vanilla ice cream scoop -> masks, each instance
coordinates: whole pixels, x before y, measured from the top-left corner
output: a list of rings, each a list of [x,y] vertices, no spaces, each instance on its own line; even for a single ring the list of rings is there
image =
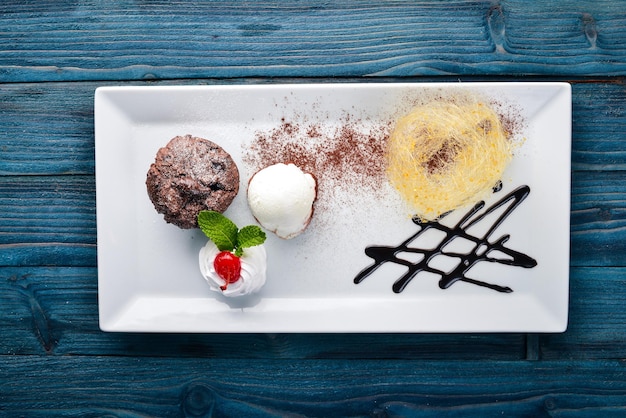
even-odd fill
[[[279,163],[261,170],[252,177],[248,186],[248,203],[254,216],[263,227],[284,239],[290,239],[300,234],[309,225],[313,212],[313,203],[316,197],[316,181],[312,175],[304,172],[294,164],[287,164]]]

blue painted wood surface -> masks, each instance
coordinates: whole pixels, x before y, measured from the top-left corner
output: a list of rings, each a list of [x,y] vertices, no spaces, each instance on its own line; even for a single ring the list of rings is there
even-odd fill
[[[65,0],[55,1],[2,2],[0,10],[0,416],[500,416],[626,416],[626,309],[626,38],[626,1],[499,2],[485,1],[297,1],[205,2],[131,1],[106,2]],[[103,333],[98,330],[96,232],[93,120],[93,92],[98,86],[299,82],[446,81],[559,80],[573,83],[573,104],[570,324],[564,334],[179,334]]]

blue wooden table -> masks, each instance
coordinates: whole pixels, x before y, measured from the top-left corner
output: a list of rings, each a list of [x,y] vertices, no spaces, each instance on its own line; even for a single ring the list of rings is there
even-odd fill
[[[0,416],[469,416],[626,416],[626,105],[626,2],[611,0],[545,2],[509,1],[291,1],[205,2],[44,0],[0,3]],[[110,85],[180,85],[382,81],[568,81],[573,87],[570,309],[569,329],[563,334],[179,334],[102,333],[98,326],[93,100],[95,88]]]

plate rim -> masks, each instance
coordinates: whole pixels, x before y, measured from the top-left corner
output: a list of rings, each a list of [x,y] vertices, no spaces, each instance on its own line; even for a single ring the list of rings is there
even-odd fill
[[[167,327],[148,329],[144,327],[124,325],[120,318],[124,316],[122,311],[112,312],[101,299],[101,290],[106,284],[106,279],[101,273],[101,257],[100,234],[105,225],[101,225],[100,216],[102,202],[98,199],[99,191],[99,168],[102,164],[98,157],[99,146],[105,139],[102,133],[102,124],[107,122],[102,113],[102,107],[111,97],[120,92],[159,91],[167,92],[177,90],[192,92],[199,90],[223,90],[238,89],[262,90],[337,88],[385,88],[391,86],[398,88],[411,87],[447,88],[452,86],[464,88],[501,87],[521,86],[525,87],[554,86],[567,95],[569,106],[567,117],[568,140],[564,145],[568,146],[567,154],[570,158],[567,168],[569,182],[567,192],[567,205],[571,213],[570,199],[571,195],[571,125],[572,121],[571,104],[571,85],[566,82],[470,82],[458,83],[436,82],[416,83],[412,82],[392,83],[381,82],[355,83],[297,83],[190,85],[144,86],[104,86],[96,88],[94,98],[94,117],[96,160],[96,200],[98,239],[98,265],[99,321],[102,331],[131,332],[145,331],[156,332],[297,332],[439,332],[564,332],[567,328],[569,305],[569,257],[567,266],[564,292],[560,296],[565,299],[562,303],[566,311],[557,316],[549,327],[544,328],[533,326],[527,328],[519,327],[515,329],[475,327],[438,327],[438,329],[426,327],[417,327],[413,330],[392,329],[367,331],[359,328],[354,330],[346,329],[327,329],[319,328],[301,329],[291,326],[259,326],[253,329],[243,330],[215,329],[211,328],[181,331],[175,328]],[[567,221],[567,251],[569,255],[570,221],[568,212]],[[137,302],[132,293],[124,306]]]

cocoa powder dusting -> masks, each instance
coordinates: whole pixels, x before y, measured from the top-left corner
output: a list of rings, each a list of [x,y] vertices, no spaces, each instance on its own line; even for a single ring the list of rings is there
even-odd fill
[[[423,165],[427,170],[430,175],[444,172],[447,167],[453,162],[456,156],[460,150],[460,146],[458,144],[450,142],[445,142],[439,150],[432,155],[430,159],[423,164]]]
[[[279,126],[267,131],[257,131],[251,144],[244,150],[243,161],[253,173],[268,166],[278,163],[293,163],[316,178],[318,183],[318,197],[316,205],[317,209],[323,208],[332,200],[340,199],[341,194],[352,190],[359,189],[373,195],[380,193],[382,182],[386,180],[385,173],[386,164],[385,150],[392,123],[374,123],[368,120],[355,119],[349,115],[343,115],[338,124],[328,125],[319,122],[311,123],[304,120],[287,120],[283,118]],[[336,193],[339,189],[343,193]]]
[[[283,117],[275,128],[255,131],[253,140],[244,146],[242,159],[251,174],[276,163],[294,163],[304,171],[312,174],[317,179],[317,192],[316,211],[350,204],[350,197],[356,191],[375,200],[386,200],[383,186],[386,181],[386,144],[397,118],[415,106],[426,104],[430,101],[458,101],[475,100],[474,96],[460,93],[448,94],[436,90],[429,95],[407,96],[399,104],[396,114],[384,121],[357,117],[347,112],[335,119],[320,113],[315,104],[311,106],[312,119],[302,114],[287,118]],[[525,127],[525,121],[519,108],[508,103],[491,100],[490,104],[499,116],[505,133],[510,140],[515,141]],[[447,144],[427,162],[428,170],[432,173],[443,171],[459,151],[453,144]],[[487,133],[494,128],[486,122],[479,126]]]
[[[521,110],[516,106],[510,103],[494,101],[490,105],[498,115],[503,130],[508,139],[515,140],[527,127],[527,122],[524,117]]]

